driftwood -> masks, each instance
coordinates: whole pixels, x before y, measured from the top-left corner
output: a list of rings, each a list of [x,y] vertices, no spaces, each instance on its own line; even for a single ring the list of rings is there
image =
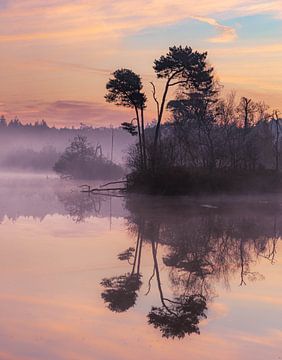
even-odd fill
[[[80,191],[83,192],[96,192],[111,191],[116,191],[114,190],[121,191],[126,189],[124,188],[109,188],[105,189],[99,188],[93,188],[92,190],[89,186],[89,189]]]
[[[127,183],[126,179],[121,181],[119,181],[109,182],[105,184],[100,185],[99,188],[91,188],[91,186],[87,184],[80,185],[81,188],[85,187],[88,189],[82,189],[81,192],[86,193],[94,193],[98,192],[99,193],[107,191],[125,191],[126,189],[126,187],[121,187],[107,188],[105,187],[111,185],[116,184]]]
[[[93,192],[89,191],[91,192],[87,192],[85,193],[91,194],[95,196],[108,197],[119,198],[123,198],[126,196],[122,194],[117,192],[95,192],[95,191]]]
[[[104,188],[104,187],[109,185],[123,183],[127,183],[127,180],[123,180],[119,181],[109,182],[108,183],[101,185],[100,184],[100,188]]]

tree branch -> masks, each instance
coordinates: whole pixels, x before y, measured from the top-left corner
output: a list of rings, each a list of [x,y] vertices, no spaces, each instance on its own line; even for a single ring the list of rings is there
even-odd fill
[[[187,83],[187,80],[181,80],[183,81],[178,81],[174,83],[171,83],[167,86],[173,86],[184,83]]]
[[[152,84],[153,89],[152,94],[153,94],[153,98],[156,103],[157,107],[157,117],[159,117],[159,102],[156,96],[156,90],[155,86],[153,82],[150,82],[151,86]]]

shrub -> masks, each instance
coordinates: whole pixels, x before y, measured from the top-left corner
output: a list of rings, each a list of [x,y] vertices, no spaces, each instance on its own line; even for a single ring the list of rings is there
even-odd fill
[[[63,176],[69,176],[75,179],[86,179],[90,180],[107,179],[115,179],[119,178],[123,175],[123,171],[122,167],[108,160],[103,156],[101,146],[97,144],[96,149],[88,143],[86,136],[76,136],[69,146],[65,150],[59,159],[55,164],[53,168],[55,171]]]

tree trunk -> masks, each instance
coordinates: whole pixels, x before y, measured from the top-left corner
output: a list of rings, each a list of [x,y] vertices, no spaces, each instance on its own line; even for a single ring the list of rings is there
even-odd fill
[[[142,141],[141,130],[139,114],[138,109],[139,108],[135,107],[136,117],[138,131],[139,145],[140,154],[141,164],[142,170],[144,166],[143,159],[144,161],[143,150]]]
[[[147,161],[146,144],[145,133],[144,116],[144,110],[142,106],[141,111],[141,120],[142,134],[143,150],[143,154],[144,168],[146,171],[147,167]]]

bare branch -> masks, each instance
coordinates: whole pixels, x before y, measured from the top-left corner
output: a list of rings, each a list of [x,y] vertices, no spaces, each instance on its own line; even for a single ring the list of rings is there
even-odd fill
[[[102,188],[109,185],[121,183],[127,183],[127,180],[119,180],[121,181],[117,181],[109,182],[105,184],[100,185],[100,188]]]
[[[150,82],[150,84],[151,84],[153,88],[152,92],[154,101],[156,102],[157,108],[157,115],[159,118],[159,101],[157,99],[156,94],[156,90],[155,86],[153,82]]]
[[[185,80],[181,80],[183,81],[179,81],[172,83],[171,83],[167,86],[174,86],[180,84],[184,84],[188,82]]]

